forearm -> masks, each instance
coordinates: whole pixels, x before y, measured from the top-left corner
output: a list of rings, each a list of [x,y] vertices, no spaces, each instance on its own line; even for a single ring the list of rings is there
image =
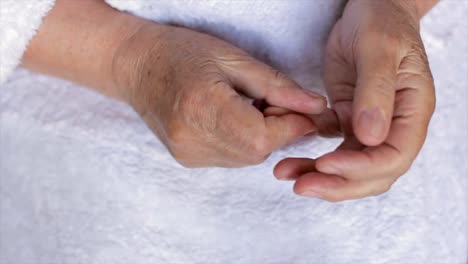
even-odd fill
[[[93,88],[100,92],[122,100],[121,92],[117,90],[113,82],[112,71],[113,56],[121,43],[141,27],[146,21],[113,9],[102,0],[57,0],[56,4],[45,19],[42,24],[37,35],[33,38],[23,58],[23,66],[31,70],[77,82]]]

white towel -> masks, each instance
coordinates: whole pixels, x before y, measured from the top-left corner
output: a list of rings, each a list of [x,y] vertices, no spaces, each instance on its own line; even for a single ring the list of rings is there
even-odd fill
[[[0,84],[3,83],[18,65],[23,54],[30,40],[35,34],[41,23],[42,19],[53,6],[56,0],[1,0],[0,3]]]
[[[466,140],[468,128],[468,58],[467,21],[468,5],[467,1],[449,0],[440,3],[422,23],[423,35],[436,83],[438,102],[425,146],[410,171],[395,184],[390,192],[380,196],[336,204],[293,196],[290,183],[276,182],[271,174],[274,163],[287,156],[316,156],[335,147],[338,140],[316,139],[299,143],[275,152],[265,164],[241,169],[184,169],[174,162],[163,146],[151,133],[129,107],[67,82],[18,70],[0,89],[0,263],[332,263],[466,263],[468,248],[468,144]],[[116,7],[149,18],[203,28],[236,43],[262,59],[269,60],[298,80],[309,89],[320,88],[319,69],[320,47],[341,3],[326,1],[235,1],[239,6],[229,7],[234,1],[169,1],[122,0],[112,2]],[[288,11],[289,16],[278,14],[281,6]]]

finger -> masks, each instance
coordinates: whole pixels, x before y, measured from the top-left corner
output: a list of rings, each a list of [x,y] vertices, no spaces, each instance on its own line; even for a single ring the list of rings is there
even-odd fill
[[[321,114],[313,115],[307,115],[307,117],[311,119],[315,125],[320,136],[325,137],[337,137],[342,135],[340,127],[339,121],[335,112],[333,109],[325,109]],[[296,113],[288,109],[273,106],[269,106],[263,111],[264,117],[273,116],[278,116]]]
[[[342,135],[342,131],[339,119],[337,113],[332,109],[325,109],[321,114],[309,116],[317,127],[319,135],[323,137],[335,137],[340,136]]]
[[[293,111],[308,114],[316,114],[322,112],[326,106],[326,99],[322,96],[315,93],[303,90],[299,85],[290,79],[284,74],[258,61],[250,60],[232,62],[221,65],[233,85],[243,93],[255,99],[264,99],[270,105],[289,109]]]
[[[361,150],[340,149],[325,155],[317,159],[317,170],[324,173],[331,174],[335,174],[350,179],[373,179],[382,177],[386,177],[390,175],[400,175],[408,169],[409,165],[406,160],[401,156],[400,152],[388,145],[382,145],[377,147],[367,147],[361,151]]]
[[[309,134],[316,131],[316,127],[312,120],[302,115],[296,114],[288,114],[280,116],[269,116],[264,119],[265,123],[265,127],[263,141],[265,143],[259,143],[262,142],[262,138],[256,138],[257,143],[264,145],[263,149],[270,152],[285,146],[297,140],[305,135]]]
[[[307,158],[286,158],[278,163],[275,167],[273,173],[276,178],[280,180],[294,180],[298,178],[304,174],[310,172],[315,171],[315,160]]]
[[[363,198],[363,197],[379,195],[388,191],[393,183],[392,179],[384,179],[365,181],[351,181],[335,175],[330,175],[313,172],[302,176],[294,183],[294,192],[300,195],[308,197],[314,197],[333,202],[337,202],[347,200]]]
[[[390,41],[390,39],[380,35],[374,36],[365,38],[358,42],[356,52],[356,59],[357,82],[354,97],[352,122],[355,136],[364,144],[370,146],[375,146],[383,142],[387,136],[390,126],[391,120],[393,113],[394,100],[396,89],[396,80],[400,59],[398,49],[398,43]]]
[[[275,167],[273,173],[276,178],[280,180],[292,180],[296,179],[300,177],[304,174],[312,172],[317,172],[316,165],[316,160],[308,158],[287,158],[280,161]],[[337,149],[340,150],[359,150],[363,148],[363,146],[356,138],[352,137],[347,137],[343,142]]]
[[[216,89],[203,97],[211,97],[205,101],[212,102],[199,110],[204,112],[204,120],[193,120],[203,126],[203,130],[207,132],[202,140],[204,141],[203,145],[212,150],[213,153],[209,159],[220,159],[219,163],[233,163],[233,167],[237,167],[255,164],[262,162],[267,157],[269,153],[257,153],[255,144],[254,143],[255,139],[265,133],[265,122],[262,114],[257,108],[247,101],[231,87],[228,83],[222,82],[218,82]],[[199,158],[204,160],[208,157],[200,155]],[[206,138],[210,139],[207,142]]]
[[[222,139],[216,141],[221,152],[231,153],[231,157],[235,160],[247,165],[261,162],[273,151],[295,141],[305,135],[314,132],[316,128],[312,120],[300,114],[293,113],[280,116],[270,116],[266,117],[253,106],[245,101],[237,94],[229,94],[229,91],[222,91],[223,87],[227,90],[230,88],[223,86],[217,89],[215,97],[218,98],[217,102],[218,106],[214,114],[213,128],[217,134],[216,137]]]
[[[273,106],[269,106],[264,109],[263,113],[265,117],[272,116],[279,116],[287,114],[291,114],[295,113],[294,111],[284,108]]]

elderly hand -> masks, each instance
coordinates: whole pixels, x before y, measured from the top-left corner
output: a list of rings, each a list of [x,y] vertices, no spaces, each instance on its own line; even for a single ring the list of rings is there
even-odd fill
[[[151,23],[147,23],[119,48],[113,66],[115,79],[126,99],[141,115],[147,124],[164,143],[176,159],[183,165],[190,167],[213,166],[236,167],[260,163],[274,150],[316,130],[313,122],[302,114],[318,114],[326,107],[325,98],[315,94],[305,92],[295,83],[274,69],[254,59],[241,50],[225,42],[210,36],[183,28],[167,27],[163,30]],[[251,98],[265,100],[267,104],[296,112],[283,115],[265,115],[240,95],[245,95]]]
[[[261,162],[274,150],[316,129],[314,123],[303,114],[319,114],[326,106],[325,98],[316,94],[304,92],[298,85],[270,67],[255,60],[239,49],[221,40],[187,29],[156,24],[116,10],[99,0],[83,0],[77,1],[57,0],[53,9],[47,16],[38,33],[31,42],[25,55],[23,65],[33,70],[57,76],[87,85],[100,92],[129,103],[141,115],[148,125],[159,137],[178,161],[184,165],[192,167],[211,166],[237,167]],[[244,95],[262,101],[281,110],[290,110],[294,113],[279,115],[265,115],[245,99]]]
[[[409,168],[422,146],[425,139],[429,121],[434,110],[435,102],[434,85],[424,47],[420,37],[418,10],[414,1],[399,0],[385,1],[363,0],[352,0],[347,3],[343,16],[335,25],[329,39],[326,50],[324,72],[324,78],[328,94],[344,136],[344,142],[334,151],[316,159],[291,158],[281,161],[275,169],[275,175],[281,179],[297,179],[293,190],[300,195],[316,197],[331,201],[338,201],[380,194],[387,191],[396,180]]]

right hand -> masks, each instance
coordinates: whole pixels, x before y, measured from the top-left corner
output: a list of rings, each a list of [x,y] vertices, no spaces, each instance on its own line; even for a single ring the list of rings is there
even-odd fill
[[[256,60],[241,50],[219,39],[187,29],[148,23],[142,27],[120,47],[114,58],[114,78],[126,99],[142,117],[152,130],[166,146],[178,162],[187,167],[200,167],[209,166],[236,167],[257,164],[265,160],[271,152],[303,136],[316,130],[314,123],[303,114],[318,114],[326,108],[326,100],[322,96],[304,91],[294,82],[278,71]],[[265,115],[240,95],[260,100],[265,100],[268,105],[288,110],[286,114],[272,115]]]

